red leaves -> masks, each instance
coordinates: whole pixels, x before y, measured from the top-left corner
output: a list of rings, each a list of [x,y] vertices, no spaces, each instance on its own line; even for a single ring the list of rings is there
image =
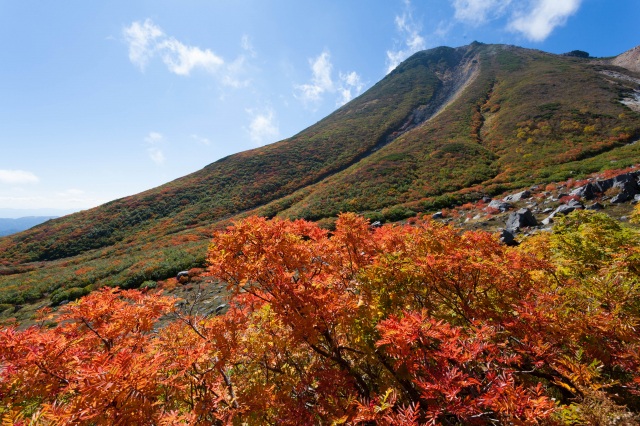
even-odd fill
[[[209,254],[209,274],[226,281],[232,293],[226,315],[213,317],[177,312],[177,320],[159,329],[158,318],[173,310],[174,300],[157,294],[105,289],[62,308],[56,328],[5,329],[0,332],[0,394],[6,421],[20,422],[34,416],[40,421],[81,424],[224,424],[232,422],[279,424],[363,424],[369,422],[392,425],[445,424],[531,424],[566,417],[586,422],[587,405],[575,408],[582,400],[599,398],[597,407],[618,407],[608,397],[633,405],[639,388],[640,345],[634,333],[640,317],[637,306],[640,295],[634,270],[622,262],[611,262],[575,277],[558,273],[553,263],[576,265],[576,259],[557,259],[545,238],[534,239],[531,246],[513,249],[501,245],[488,233],[459,231],[436,223],[419,221],[413,226],[384,226],[372,231],[364,219],[351,214],[341,216],[332,235],[309,222],[248,218],[214,235]]]
[[[484,423],[483,416],[496,416],[506,421],[533,421],[551,413],[555,404],[546,396],[539,396],[535,401],[527,396],[529,391],[516,384],[510,359],[503,354],[503,346],[495,343],[495,332],[487,327],[461,328],[436,320],[424,313],[406,313],[401,319],[394,317],[380,323],[381,339],[377,342],[396,362],[396,370],[407,370],[420,392],[420,404],[425,408],[425,415],[434,422],[451,415],[467,424]]]

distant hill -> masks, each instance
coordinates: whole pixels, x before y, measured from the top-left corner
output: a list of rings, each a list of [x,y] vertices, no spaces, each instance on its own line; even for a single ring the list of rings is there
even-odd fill
[[[59,216],[28,216],[30,217],[12,218],[0,218],[0,236],[5,236],[20,232],[28,229],[32,227],[40,224],[49,220],[57,218]]]
[[[534,185],[584,176],[590,173],[640,163],[640,121],[638,98],[640,83],[635,54],[628,53],[615,60],[558,55],[513,46],[476,43],[457,48],[441,47],[416,53],[369,90],[314,125],[283,141],[223,158],[194,173],[145,192],[42,224],[32,229],[0,239],[0,302],[13,304],[61,298],[59,293],[73,290],[77,295],[107,284],[135,288],[145,281],[166,279],[183,269],[204,265],[206,249],[212,229],[222,227],[235,218],[253,214],[315,220],[330,228],[338,212],[355,211],[373,220],[397,221],[414,215]]]

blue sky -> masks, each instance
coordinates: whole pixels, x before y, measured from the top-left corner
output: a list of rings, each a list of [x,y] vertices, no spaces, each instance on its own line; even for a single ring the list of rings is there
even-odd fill
[[[198,0],[92,1],[0,0],[0,216],[18,216],[37,209],[42,214],[55,213],[55,209],[79,210],[149,189],[197,170],[222,157],[292,136],[372,86],[400,61],[416,51],[443,45],[457,47],[475,40],[486,43],[506,43],[558,53],[579,49],[596,56],[614,56],[640,44],[640,0],[333,0],[313,1],[277,0]],[[5,209],[21,209],[13,214]]]

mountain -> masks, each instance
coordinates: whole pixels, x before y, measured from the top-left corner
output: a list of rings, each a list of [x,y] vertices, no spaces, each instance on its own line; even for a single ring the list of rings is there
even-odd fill
[[[13,218],[0,218],[0,236],[4,236],[16,233],[23,231],[48,220],[57,218],[57,216],[27,216],[29,217]]]
[[[42,224],[22,233],[0,239],[0,303],[16,304],[63,299],[65,294],[83,294],[104,285],[136,287],[145,281],[167,279],[181,270],[204,265],[207,243],[213,229],[225,226],[234,218],[255,214],[316,220],[330,228],[337,213],[354,210],[373,220],[392,221],[524,187],[584,176],[590,173],[640,163],[640,122],[638,95],[640,77],[632,50],[611,60],[551,54],[507,45],[488,45],[475,42],[460,48],[441,47],[416,53],[369,90],[314,125],[283,141],[223,158],[194,173],[145,192]]]

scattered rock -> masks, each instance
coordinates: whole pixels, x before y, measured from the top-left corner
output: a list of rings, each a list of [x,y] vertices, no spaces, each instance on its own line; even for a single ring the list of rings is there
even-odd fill
[[[592,183],[588,183],[588,184],[578,187],[571,191],[569,195],[573,196],[577,196],[586,200],[590,200],[596,197],[596,192],[599,192],[599,188],[598,188]]]
[[[631,200],[631,198],[628,193],[622,192],[611,198],[610,203],[614,204],[623,203]]]
[[[503,229],[500,233],[500,237],[499,238],[502,243],[508,246],[514,246],[518,245],[518,243],[515,239],[515,235],[512,231],[507,229]]]
[[[376,221],[370,224],[370,228],[374,229],[377,228],[381,227],[382,225],[380,221]]]
[[[582,204],[574,200],[573,199],[571,203],[559,205],[550,216],[552,217],[559,214],[565,215],[570,213],[575,210],[579,209],[583,209],[584,207]]]
[[[508,218],[506,223],[506,227],[508,230],[516,232],[520,230],[521,228],[529,226],[537,226],[538,224],[536,219],[532,213],[528,208],[521,208],[515,212],[511,213]]]
[[[512,208],[511,204],[507,202],[499,200],[494,200],[489,203],[488,207],[491,208],[499,210],[502,212],[504,212]]]
[[[526,199],[531,197],[531,192],[528,190],[523,190],[523,191],[513,194],[507,196],[503,198],[503,201],[508,202],[515,202],[519,201],[523,199]]]
[[[439,211],[435,213],[430,217],[433,219],[440,219],[444,218],[442,211]]]
[[[586,210],[603,210],[604,208],[605,207],[601,204],[597,202],[585,207]]]

